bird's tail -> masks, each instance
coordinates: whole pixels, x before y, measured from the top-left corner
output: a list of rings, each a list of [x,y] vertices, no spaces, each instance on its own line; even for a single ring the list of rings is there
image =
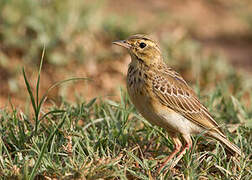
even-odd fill
[[[223,136],[216,132],[212,132],[208,134],[210,135],[208,136],[210,136],[220,141],[221,143],[225,145],[226,149],[232,153],[233,154],[239,154],[237,155],[242,156],[242,153],[239,147],[232,143],[224,136]]]

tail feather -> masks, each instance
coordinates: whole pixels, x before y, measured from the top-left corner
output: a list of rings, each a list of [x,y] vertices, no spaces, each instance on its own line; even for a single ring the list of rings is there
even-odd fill
[[[242,153],[239,147],[229,141],[226,137],[221,135],[216,132],[212,132],[208,135],[218,140],[223,144],[226,146],[227,150],[228,150],[233,154],[239,154],[237,155],[242,156]]]

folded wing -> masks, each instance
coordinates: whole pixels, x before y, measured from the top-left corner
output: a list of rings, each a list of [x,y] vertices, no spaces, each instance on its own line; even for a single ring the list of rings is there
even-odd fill
[[[165,70],[155,72],[152,83],[153,92],[158,98],[162,104],[172,109],[176,112],[181,114],[187,119],[193,122],[199,126],[207,130],[215,131],[221,135],[221,136],[225,137],[218,125],[215,121],[211,116],[207,109],[200,103],[196,95],[193,90],[189,87],[183,78],[176,72],[170,68],[168,68],[164,71]]]

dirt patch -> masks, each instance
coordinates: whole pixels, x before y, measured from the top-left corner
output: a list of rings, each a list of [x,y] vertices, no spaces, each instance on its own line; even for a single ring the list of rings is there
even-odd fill
[[[211,51],[218,51],[222,52],[233,65],[237,68],[244,70],[251,73],[252,71],[252,44],[251,37],[249,36],[239,37],[231,36],[227,37],[223,36],[225,37],[204,38],[194,38],[200,41],[202,43],[203,47]]]
[[[154,32],[168,31],[175,26],[183,29],[191,34],[194,39],[202,43],[203,47],[212,51],[218,51],[224,54],[231,63],[236,67],[252,72],[252,36],[250,27],[241,17],[238,11],[243,11],[242,8],[247,11],[252,10],[252,3],[246,2],[241,3],[233,1],[230,3],[220,0],[209,1],[199,0],[192,1],[188,0],[169,1],[165,0],[154,1],[148,0],[143,3],[142,1],[136,1],[130,0],[130,1],[119,0],[110,2],[109,10],[120,15],[131,14],[131,13],[136,14],[137,20],[140,23],[147,21],[156,28]],[[167,21],[162,21],[161,25],[158,23],[163,16],[167,17]],[[150,26],[152,30],[154,29]]]

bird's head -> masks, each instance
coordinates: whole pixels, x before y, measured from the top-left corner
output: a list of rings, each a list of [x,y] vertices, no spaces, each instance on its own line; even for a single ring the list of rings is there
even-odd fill
[[[161,56],[161,52],[159,47],[155,41],[144,35],[134,35],[132,36],[131,36],[125,40],[114,41],[113,44],[115,44],[126,48],[131,56],[132,60],[133,61],[137,61],[149,65],[160,62],[162,60]]]

